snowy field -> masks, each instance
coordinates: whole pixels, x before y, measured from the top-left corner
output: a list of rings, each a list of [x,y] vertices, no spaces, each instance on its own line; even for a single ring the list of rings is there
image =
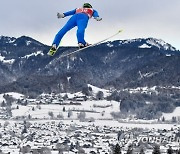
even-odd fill
[[[71,119],[77,119],[78,112],[79,113],[84,111],[86,114],[86,118],[105,119],[112,119],[111,113],[112,111],[117,112],[119,111],[119,103],[114,101],[109,101],[103,100],[101,101],[89,101],[81,102],[81,105],[57,105],[53,104],[45,105],[34,105],[20,106],[20,104],[18,109],[16,109],[16,106],[18,105],[13,105],[14,109],[13,108],[12,113],[13,117],[22,116],[26,116],[31,115],[32,118],[36,118],[40,119],[49,118],[48,112],[53,112],[54,117],[58,117],[56,116],[59,115],[63,116],[64,119],[70,118]],[[71,115],[69,118],[68,115],[71,110]],[[63,111],[63,107],[64,109],[66,111]]]
[[[94,101],[96,100],[88,100],[87,101],[83,101],[77,102],[81,104],[81,105],[72,105],[42,104],[40,105],[30,104],[26,106],[18,105],[19,108],[17,110],[17,104],[13,104],[12,107],[12,116],[15,117],[27,116],[30,115],[32,119],[37,119],[37,121],[50,120],[49,112],[53,112],[53,119],[57,120],[56,119],[56,118],[59,114],[62,118],[61,120],[65,123],[80,123],[78,119],[78,114],[81,112],[85,112],[85,118],[88,119],[92,118],[96,121],[92,123],[99,126],[104,125],[122,127],[128,127],[135,128],[133,127],[144,128],[156,128],[158,129],[163,128],[170,129],[175,124],[158,124],[157,120],[153,120],[149,121],[145,120],[132,120],[126,119],[120,122],[114,120],[111,114],[111,112],[119,112],[119,102],[114,101],[100,100]],[[173,116],[175,117],[179,117],[180,115],[180,107],[178,107],[171,113],[163,113],[162,117],[163,116],[164,116],[166,120],[171,120]],[[109,95],[109,91],[95,87],[91,85],[87,85],[89,86],[93,89],[93,93],[94,95],[99,91],[103,91],[104,95],[107,96]],[[10,95],[16,99],[22,99],[24,96],[21,94],[11,92],[13,93],[5,93],[9,95]],[[73,98],[75,96],[82,96],[82,93],[77,93],[73,94],[65,93],[67,94],[69,98]],[[3,94],[0,94],[0,103],[6,99],[3,98]],[[82,125],[88,125],[91,123],[89,122],[83,122]]]
[[[141,123],[125,122],[120,122],[113,120],[95,120],[95,122],[81,122],[78,120],[69,120],[65,119],[67,120],[33,120],[29,122],[34,123],[44,123],[54,121],[58,123],[59,122],[60,122],[64,124],[69,124],[67,125],[75,124],[83,126],[92,126],[90,125],[99,126],[106,126],[110,127],[125,128],[135,128],[152,129],[157,129],[155,130],[161,129],[165,129],[170,130],[170,129],[179,127],[180,129],[180,124],[166,124],[160,123],[162,124],[152,123]],[[8,120],[9,121],[8,122],[13,124],[17,122],[21,122],[18,120]],[[0,123],[3,125],[7,120],[1,120],[0,119]]]
[[[173,116],[174,117],[179,117],[180,119],[180,107],[175,107],[177,108],[173,111],[175,112],[169,113],[163,113],[162,117],[163,115],[166,120],[171,120]]]

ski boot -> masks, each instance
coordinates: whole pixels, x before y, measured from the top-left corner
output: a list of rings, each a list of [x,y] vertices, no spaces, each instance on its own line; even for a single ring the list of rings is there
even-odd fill
[[[79,43],[78,44],[79,49],[86,47],[91,45],[92,44],[86,43],[87,44]]]
[[[47,54],[50,56],[52,56],[56,53],[57,49],[56,44],[53,44],[51,48]]]

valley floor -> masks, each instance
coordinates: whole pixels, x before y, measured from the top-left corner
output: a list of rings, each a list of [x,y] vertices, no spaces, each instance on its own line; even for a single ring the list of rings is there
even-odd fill
[[[31,99],[25,99],[20,95],[17,96],[17,100],[21,98],[20,102],[17,101],[11,104],[11,111],[8,110],[8,106],[3,107],[4,96],[0,94],[0,100],[2,101],[0,110],[1,114],[0,127],[0,152],[16,154],[23,153],[23,151],[35,153],[43,149],[46,153],[59,154],[71,154],[82,153],[87,154],[91,153],[98,154],[111,154],[117,142],[120,145],[122,153],[126,153],[130,145],[133,147],[134,154],[137,154],[143,148],[146,154],[151,154],[156,143],[160,146],[161,153],[164,154],[170,146],[174,150],[178,150],[180,143],[180,123],[161,123],[156,120],[141,120],[132,118],[122,119],[118,121],[114,119],[111,113],[120,111],[119,106],[120,106],[119,102],[103,100],[93,100],[89,99],[85,101],[80,96],[74,100],[74,96],[68,95],[69,100],[61,100],[61,97],[55,95],[53,96],[45,95],[40,98],[35,100]],[[178,115],[179,108],[177,108],[171,116]],[[169,116],[164,114],[166,118]]]

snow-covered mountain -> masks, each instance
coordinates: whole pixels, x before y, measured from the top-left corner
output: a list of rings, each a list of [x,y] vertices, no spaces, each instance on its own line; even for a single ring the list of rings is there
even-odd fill
[[[122,40],[113,42],[109,42],[107,45],[107,46],[112,47],[116,46],[116,47],[120,46],[121,47],[125,46],[125,47],[129,46],[133,47],[137,46],[136,47],[138,46],[140,48],[158,48],[160,50],[165,50],[176,51],[176,48],[171,45],[160,39],[153,38],[141,39],[143,38],[138,38],[138,39]]]
[[[160,116],[156,114],[152,115],[145,115],[150,112],[142,112],[151,109],[156,113],[160,110],[165,113],[168,112],[172,112],[175,107],[179,105],[180,91],[178,87],[180,87],[180,52],[164,41],[152,38],[127,40],[119,40],[110,42],[106,42],[94,47],[90,48],[83,52],[78,53],[69,57],[59,59],[59,55],[65,53],[73,51],[77,48],[73,47],[61,47],[55,56],[51,57],[47,56],[47,54],[49,47],[31,38],[25,36],[18,38],[13,38],[1,36],[0,41],[0,93],[11,92],[18,92],[31,97],[35,97],[43,93],[49,93],[53,92],[58,93],[62,93],[66,92],[75,93],[79,91],[87,90],[88,84],[90,84],[102,88],[111,90],[112,94],[106,99],[120,101],[122,111],[127,112],[136,112],[140,119],[146,117],[149,119]],[[166,108],[162,108],[162,106],[166,106]],[[139,114],[140,112],[144,114]]]
[[[22,36],[18,38],[13,37],[1,36],[0,37],[0,45],[3,46],[42,46],[43,44],[27,36]]]
[[[0,36],[0,119],[7,119],[5,120],[0,120],[0,136],[1,153],[18,153],[22,151],[37,153],[40,148],[48,147],[46,153],[59,153],[55,147],[63,147],[63,150],[69,152],[70,147],[75,145],[72,153],[88,153],[111,153],[113,144],[123,142],[122,153],[128,150],[129,143],[133,143],[135,151],[139,149],[139,145],[149,141],[146,145],[146,149],[145,153],[152,153],[152,135],[155,140],[161,139],[167,143],[161,143],[161,149],[167,151],[167,147],[171,146],[175,149],[178,149],[180,143],[175,143],[175,135],[178,139],[179,125],[172,124],[179,122],[180,98],[180,52],[170,45],[161,40],[151,38],[145,39],[123,40],[119,40],[111,42],[107,42],[67,58],[60,59],[59,55],[63,52],[75,51],[75,47],[62,47],[54,57],[48,57],[47,54],[49,47],[29,37],[12,38],[8,37]]]
[[[119,78],[127,82],[121,82],[122,87],[129,86],[134,82],[135,84],[141,80],[143,80],[143,86],[149,84],[155,85],[154,80],[150,84],[149,82],[151,78],[156,77],[156,81],[160,82],[161,84],[176,85],[179,78],[178,76],[179,70],[178,68],[180,52],[169,44],[164,42],[164,41],[152,38],[127,40],[119,40],[111,42],[107,42],[91,48],[87,49],[86,52],[82,52],[67,58],[59,59],[59,55],[63,52],[75,51],[75,47],[62,47],[54,57],[48,57],[47,54],[49,47],[29,37],[23,36],[18,38],[1,36],[0,39],[0,77],[4,79],[0,84],[1,85],[9,85],[0,89],[1,92],[6,91],[4,92],[12,91],[13,88],[21,91],[22,87],[26,87],[26,91],[34,87],[33,89],[41,89],[40,93],[48,89],[52,91],[57,89],[57,84],[59,84],[61,91],[71,90],[76,91],[80,89],[77,89],[88,83],[102,87],[114,82],[113,86]],[[162,81],[162,76],[166,77],[167,81]],[[145,78],[148,81],[144,82]]]

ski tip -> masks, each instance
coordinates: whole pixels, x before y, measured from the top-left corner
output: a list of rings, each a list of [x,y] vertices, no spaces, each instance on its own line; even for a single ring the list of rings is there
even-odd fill
[[[117,32],[119,33],[123,31],[123,30],[122,29]]]

